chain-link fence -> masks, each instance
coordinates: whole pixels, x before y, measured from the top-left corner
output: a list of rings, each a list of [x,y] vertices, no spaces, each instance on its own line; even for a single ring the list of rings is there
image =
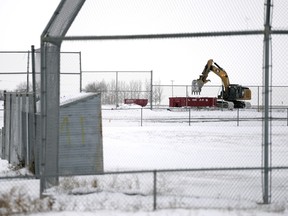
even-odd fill
[[[3,215],[17,212],[62,211],[90,211],[101,210],[140,211],[149,211],[163,209],[197,209],[202,208],[244,210],[278,212],[284,211],[286,207],[287,193],[287,169],[277,168],[271,168],[273,181],[272,188],[274,202],[269,206],[258,205],[262,202],[261,192],[262,188],[261,176],[264,170],[257,167],[241,168],[179,169],[139,171],[124,171],[106,172],[100,175],[86,176],[64,176],[60,178],[58,186],[50,189],[45,192],[46,198],[38,199],[37,189],[39,189],[39,180],[28,177],[10,177],[0,178],[1,182],[1,202],[3,207],[1,212]]]
[[[41,136],[42,158],[49,168],[49,160],[53,161],[52,168],[56,166],[58,147],[57,141],[59,92],[65,95],[88,89],[90,83],[97,83],[96,90],[102,92],[102,111],[104,172],[87,175],[55,175],[40,169],[40,180],[22,170],[15,171],[7,168],[1,172],[0,200],[3,205],[3,214],[41,210],[95,210],[99,209],[144,210],[171,208],[198,208],[263,209],[259,203],[271,204],[265,210],[280,211],[287,209],[287,145],[288,124],[287,77],[285,70],[288,55],[286,19],[286,1],[269,1],[182,1],[136,1],[132,3],[125,0],[117,1],[75,1],[62,1],[42,36],[42,68],[35,71],[41,72]],[[232,83],[237,83],[250,88],[252,93],[251,108],[233,109],[210,107],[194,108],[188,107],[174,108],[168,106],[170,97],[191,97],[191,81],[198,78],[206,62],[211,57],[226,70]],[[30,52],[20,52],[20,56],[3,52],[0,59],[4,62],[18,62],[0,70],[7,80],[2,80],[2,84],[16,84],[14,77],[27,84],[32,80],[30,58]],[[220,77],[210,75],[211,82],[203,87],[200,97],[217,97],[222,89]],[[144,108],[123,104],[126,98],[149,99],[149,104]],[[63,50],[81,50],[81,54],[67,55],[67,59],[59,55],[60,45]],[[52,177],[58,180],[51,185],[43,185],[43,180]],[[79,140],[83,140],[83,121],[80,121]],[[61,65],[67,61],[67,70]],[[2,159],[3,167],[9,167]],[[106,28],[112,24],[115,28]]]
[[[35,72],[36,91],[39,96],[40,92],[40,64],[41,56],[38,48],[33,55],[32,49],[27,51],[0,51],[0,59],[1,63],[0,70],[0,79],[1,85],[0,90],[3,94],[3,91],[32,92],[33,82],[33,74]],[[81,91],[81,52],[61,52],[61,94],[77,93]],[[35,61],[33,61],[32,54],[35,58]],[[73,90],[70,86],[74,86]],[[33,71],[33,65],[34,67],[34,72]]]
[[[45,191],[46,199],[38,199],[39,181],[31,176],[13,179],[6,177],[1,179],[1,187],[5,196],[17,197],[23,202],[23,206],[12,206],[22,211],[26,209],[24,204],[30,202],[29,210],[82,210],[115,209],[129,211],[174,208],[203,208],[260,209],[258,203],[262,203],[262,178],[264,170],[262,166],[262,147],[260,141],[262,137],[262,112],[257,109],[236,109],[230,110],[217,108],[213,109],[181,108],[157,109],[137,108],[124,106],[117,108],[102,107],[102,114],[105,172],[98,175],[80,176],[63,175],[59,179],[59,184]],[[272,182],[271,188],[272,196],[271,211],[282,211],[285,207],[287,197],[286,182],[287,175],[286,152],[286,147],[281,144],[286,142],[287,127],[287,109],[273,109],[272,125],[275,131],[273,138],[273,155],[279,156],[273,159],[273,167],[270,167]],[[6,170],[5,176],[14,175],[13,171]],[[50,201],[52,205],[44,205]]]
[[[131,124],[134,126],[149,126],[160,123],[167,124],[172,124],[176,126],[194,126],[192,124],[200,121],[209,123],[218,122],[228,122],[238,126],[249,125],[254,125],[263,121],[262,108],[254,107],[256,108],[243,109],[239,109],[216,107],[178,107],[157,108],[152,111],[147,108],[143,108],[124,106],[119,107],[118,110],[114,110],[113,107],[104,105],[102,110],[105,115],[102,116],[103,123],[110,122],[118,122],[117,125],[127,125]],[[272,108],[271,111],[272,115],[271,120],[274,126],[278,125],[283,126],[288,125],[288,107],[279,108]]]
[[[153,71],[82,71],[82,82],[85,83],[83,89],[86,92],[101,92],[102,100],[102,104],[106,104],[115,105],[115,108],[124,103],[125,99],[144,99],[148,100],[151,108],[152,108],[153,103],[150,102],[156,99],[155,95],[153,98]]]

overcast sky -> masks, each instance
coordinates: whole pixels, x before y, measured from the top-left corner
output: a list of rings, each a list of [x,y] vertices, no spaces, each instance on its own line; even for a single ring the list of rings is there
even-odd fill
[[[31,45],[39,46],[40,42],[40,36],[42,32],[47,24],[60,1],[58,0],[0,0],[0,20],[1,32],[0,49],[1,51],[6,50],[10,51],[13,50],[20,50],[22,51],[30,49]]]
[[[208,59],[212,58],[227,71],[230,77],[230,82],[245,85],[262,85],[263,35],[243,37],[222,37],[200,38],[155,40],[117,41],[107,41],[63,42],[61,51],[82,51],[82,70],[153,70],[155,81],[161,80],[161,84],[170,84],[173,79],[175,85],[180,84],[190,85],[192,80],[199,77]],[[238,0],[231,1],[223,0],[216,1],[192,0],[148,0],[144,1],[138,0],[86,0],[84,5],[79,15],[66,35],[92,35],[170,33],[247,30],[263,29],[264,19],[264,1]],[[32,44],[38,49],[40,42],[40,36],[60,1],[61,0],[0,0],[0,21],[1,31],[0,50],[12,51],[17,50],[29,50]],[[280,22],[287,13],[278,11],[284,11],[288,1],[279,0],[274,2],[274,23],[285,28],[286,22]],[[221,80],[215,75],[211,74],[211,84],[221,84]],[[274,67],[274,73],[283,69]],[[282,42],[279,46],[283,48],[286,44]],[[274,61],[283,62],[282,57]],[[277,82],[282,83],[282,79]]]
[[[225,0],[215,3],[214,1],[204,2],[199,0],[189,1],[185,0],[179,1],[148,0],[144,1],[134,0],[124,0],[120,2],[113,0],[102,0],[92,1],[87,0],[67,35],[93,35],[167,33],[230,30],[243,30],[261,28],[262,24],[263,5],[255,2],[245,9],[245,13],[240,13],[239,8],[244,7],[246,1],[236,1],[232,4],[225,5]],[[137,41],[79,42],[63,43],[62,51],[82,51],[83,68],[89,70],[153,70],[156,79],[162,79],[170,84],[170,80],[179,80],[177,84],[183,84],[190,74],[189,81],[192,77],[192,70],[197,79],[208,59],[212,58],[225,68],[233,66],[228,61],[226,56],[229,52],[222,47],[226,39],[208,38],[210,39],[184,39]],[[40,36],[60,1],[56,0],[0,0],[0,22],[3,29],[0,44],[1,50],[28,50],[32,44],[37,48],[40,43]],[[236,51],[241,53],[241,47],[238,47]],[[228,11],[233,11],[233,16],[229,15]],[[183,76],[178,77],[182,70]],[[242,46],[251,46],[246,43]],[[251,44],[256,44],[252,40]]]

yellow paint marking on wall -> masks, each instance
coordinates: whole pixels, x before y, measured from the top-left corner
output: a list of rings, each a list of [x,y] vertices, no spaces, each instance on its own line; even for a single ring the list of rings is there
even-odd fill
[[[67,144],[71,144],[71,137],[69,123],[70,125],[69,118],[70,117],[66,116],[64,117],[63,118],[63,119],[60,125],[60,132],[62,133],[66,131],[66,138]]]
[[[82,144],[85,144],[85,126],[84,128],[85,119],[82,115],[80,118],[81,130],[82,140]]]

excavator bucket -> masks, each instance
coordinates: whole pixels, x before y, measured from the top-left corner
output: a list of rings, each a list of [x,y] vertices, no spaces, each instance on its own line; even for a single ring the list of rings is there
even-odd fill
[[[199,80],[193,80],[192,83],[192,94],[199,94],[201,93],[201,89],[204,84],[203,85],[203,81]]]

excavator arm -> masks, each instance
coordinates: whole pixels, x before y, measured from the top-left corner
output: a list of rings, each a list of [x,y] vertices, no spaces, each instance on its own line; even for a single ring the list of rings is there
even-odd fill
[[[210,59],[205,66],[202,73],[197,80],[193,80],[192,83],[192,94],[200,94],[201,90],[204,85],[205,84],[211,80],[207,79],[209,74],[211,71],[213,72],[220,77],[224,86],[225,91],[227,91],[230,84],[230,82],[227,74],[225,70],[222,68],[216,63],[214,63],[212,59]],[[213,64],[213,63],[216,65],[215,67]]]
[[[217,97],[226,100],[227,101],[233,102],[235,108],[245,108],[245,103],[241,100],[251,100],[251,90],[247,87],[242,86],[237,84],[230,84],[229,78],[225,70],[222,68],[216,63],[211,59],[210,59],[205,66],[203,71],[202,73],[197,80],[193,80],[192,83],[192,94],[200,94],[202,87],[211,80],[207,79],[209,74],[211,71],[221,78],[223,84],[223,88],[221,94]]]

